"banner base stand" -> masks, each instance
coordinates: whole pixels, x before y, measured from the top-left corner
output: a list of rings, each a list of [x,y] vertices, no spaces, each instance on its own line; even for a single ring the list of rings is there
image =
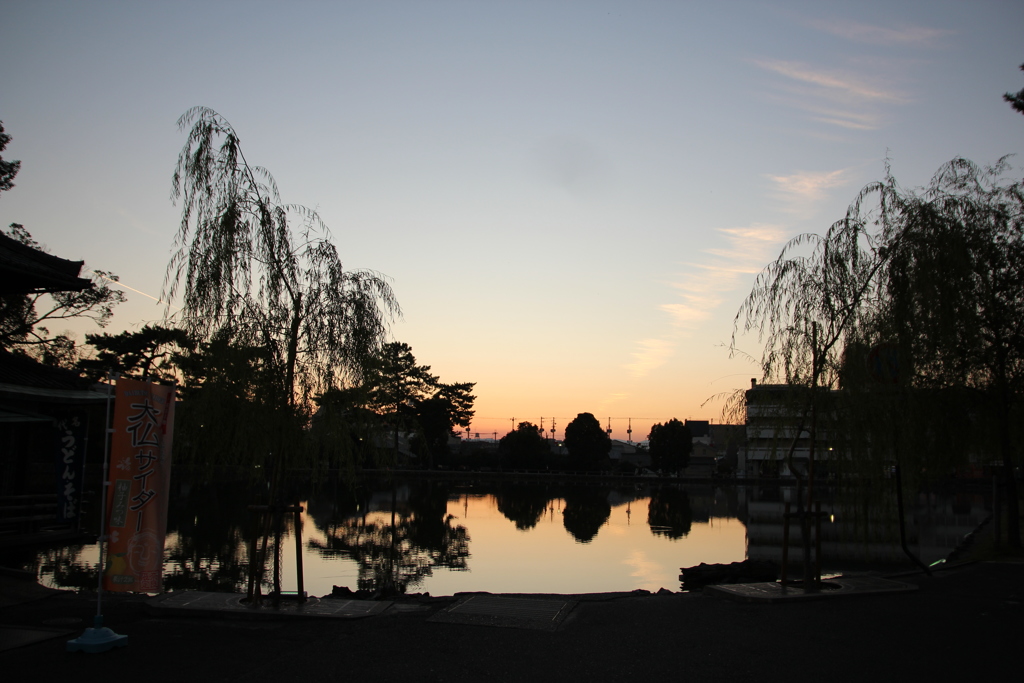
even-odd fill
[[[89,653],[98,653],[107,651],[115,647],[123,647],[128,645],[128,635],[118,635],[110,629],[103,626],[103,615],[97,615],[94,619],[94,627],[86,628],[82,636],[67,642],[67,652],[74,652],[81,651]]]

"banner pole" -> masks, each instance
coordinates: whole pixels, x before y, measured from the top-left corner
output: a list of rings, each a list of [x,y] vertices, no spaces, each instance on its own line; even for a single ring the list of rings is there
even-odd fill
[[[99,553],[99,564],[97,594],[97,611],[92,628],[86,628],[82,636],[68,641],[66,648],[68,652],[83,651],[89,653],[97,653],[106,651],[116,647],[122,647],[127,645],[128,636],[117,634],[110,629],[103,626],[102,605],[104,566],[104,547],[107,542],[106,517],[107,501],[107,491],[109,487],[109,463],[110,441],[112,432],[111,419],[112,387],[119,374],[110,373],[108,378],[104,448],[104,456],[101,503],[100,533],[98,537]]]
[[[108,375],[104,444],[104,456],[102,472],[100,529],[98,538],[99,552],[99,565],[97,593],[97,610],[96,617],[102,620],[102,605],[104,562],[104,549],[107,543],[106,517],[109,483],[109,462],[110,440],[112,431],[111,420],[112,388],[116,378],[112,374]]]

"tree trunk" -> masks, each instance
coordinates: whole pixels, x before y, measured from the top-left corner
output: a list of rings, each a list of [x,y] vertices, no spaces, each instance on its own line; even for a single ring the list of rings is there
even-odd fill
[[[302,309],[302,294],[298,293],[294,299],[292,319],[289,335],[286,375],[286,380],[287,402],[289,406],[294,404],[294,388],[295,368],[297,361],[297,354],[302,317],[301,313]]]

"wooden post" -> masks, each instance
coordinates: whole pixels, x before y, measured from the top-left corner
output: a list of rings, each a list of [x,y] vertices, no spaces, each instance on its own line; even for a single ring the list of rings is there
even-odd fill
[[[275,608],[282,597],[280,574],[280,540],[283,532],[282,525],[284,513],[293,513],[295,521],[296,553],[297,580],[298,586],[296,598],[302,603],[306,600],[303,575],[301,525],[301,514],[305,509],[300,505],[250,505],[248,509],[257,513],[260,521],[272,520],[277,522],[275,530],[276,543],[275,548],[275,570],[273,599]],[[257,567],[260,563],[250,558],[250,567],[248,593],[250,600],[259,594],[260,587],[257,580]],[[255,558],[257,547],[256,533],[250,541],[250,557]],[[267,548],[263,548],[264,555]]]
[[[253,601],[256,595],[255,591],[257,568],[258,559],[257,556],[257,547],[259,531],[259,526],[258,522],[253,522],[253,530],[249,540],[249,572],[247,592],[247,596],[248,600]]]
[[[301,506],[295,506],[294,511],[295,536],[296,544],[297,583],[297,594],[299,602],[305,602],[306,598],[304,589],[302,547],[301,516],[303,509]]]
[[[783,525],[782,565],[780,579],[781,584],[784,588],[787,583],[788,553],[789,535],[790,503],[786,502],[784,506]]]
[[[814,505],[815,517],[815,585],[820,588],[821,580],[821,502],[816,500]]]
[[[1001,503],[998,477],[993,472],[992,479],[992,499],[993,521],[994,527],[993,531],[994,539],[994,546],[996,550],[1001,550]]]

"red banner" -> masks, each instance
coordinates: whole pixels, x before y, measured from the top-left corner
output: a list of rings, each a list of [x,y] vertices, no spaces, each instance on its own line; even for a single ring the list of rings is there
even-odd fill
[[[107,559],[103,580],[104,590],[115,591],[162,592],[162,564],[170,479],[175,388],[124,378],[117,379],[107,496]]]

